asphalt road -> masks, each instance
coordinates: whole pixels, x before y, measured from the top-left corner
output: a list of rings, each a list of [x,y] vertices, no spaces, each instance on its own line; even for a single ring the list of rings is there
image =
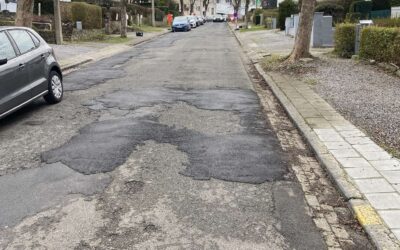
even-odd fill
[[[172,33],[133,48],[128,52],[88,65],[66,76],[64,82],[67,91],[63,103],[49,107],[41,100],[0,121],[0,248],[12,249],[230,249],[327,249],[323,235],[313,222],[300,185],[291,174],[290,163],[291,156],[281,148],[281,144],[264,113],[243,62],[240,48],[225,24],[209,24],[187,33]]]

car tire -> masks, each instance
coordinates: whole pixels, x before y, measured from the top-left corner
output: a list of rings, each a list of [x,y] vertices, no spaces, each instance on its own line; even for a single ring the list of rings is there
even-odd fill
[[[45,101],[50,104],[54,104],[58,103],[62,100],[63,96],[63,90],[64,90],[63,86],[62,79],[59,73],[55,71],[51,71],[49,75],[48,82],[48,92],[44,97]]]

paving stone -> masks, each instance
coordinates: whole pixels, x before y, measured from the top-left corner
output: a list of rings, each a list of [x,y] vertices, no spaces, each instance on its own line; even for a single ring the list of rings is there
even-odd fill
[[[351,149],[352,147],[349,143],[342,141],[344,142],[326,142],[324,143],[327,148],[330,149]]]
[[[384,221],[388,226],[389,228],[394,229],[400,229],[400,210],[378,210],[378,213]]]
[[[363,167],[359,168],[345,168],[345,170],[350,177],[354,179],[361,179],[372,178],[376,178],[383,177],[372,167]]]
[[[305,197],[307,201],[307,202],[309,205],[310,206],[315,209],[319,209],[320,204],[316,196],[312,195],[305,195]]]
[[[328,223],[325,218],[314,218],[314,223],[315,221],[316,226],[324,231],[331,231],[331,229]]]
[[[362,156],[366,158],[368,161],[381,160],[388,160],[392,159],[392,156],[386,152],[385,151],[381,151],[379,152],[361,152]]]
[[[347,142],[348,142],[353,145],[360,144],[369,144],[374,142],[369,138],[367,137],[349,137],[345,138]]]
[[[374,143],[370,143],[372,144],[363,144],[353,145],[354,148],[358,151],[362,153],[367,152],[380,152],[384,151],[383,149]]]
[[[378,193],[393,192],[395,191],[391,185],[383,178],[380,178],[376,179],[362,179],[354,180],[354,181],[357,185],[358,186],[360,191],[365,194],[372,193]]]
[[[379,210],[398,209],[400,209],[400,195],[397,193],[381,193],[377,194],[366,194],[366,196],[369,201],[373,207]]]
[[[397,238],[398,239],[400,240],[400,229],[393,229],[392,231]]]
[[[331,128],[327,128],[323,129],[313,129],[314,131],[317,135],[328,134],[339,135],[335,129]]]
[[[340,131],[340,133],[343,137],[347,138],[348,137],[365,137],[365,134],[359,130],[357,128],[356,130]]]
[[[353,130],[357,129],[354,125],[349,122],[345,120],[343,121],[341,121],[337,123],[335,122],[331,123],[337,131],[342,131]]]
[[[334,233],[336,236],[337,237],[341,239],[349,239],[350,236],[349,235],[347,232],[347,231],[340,227],[336,226],[332,226],[332,229]]]
[[[328,222],[328,223],[332,225],[333,224],[337,224],[339,223],[338,218],[335,212],[331,211],[333,212],[328,213],[325,215],[326,219]]]
[[[388,183],[396,184],[400,184],[400,171],[381,171],[381,174],[390,182]]]
[[[397,159],[393,159],[391,160],[384,160],[370,161],[370,164],[375,168],[378,170],[400,170],[400,163]]]
[[[337,158],[340,164],[341,163],[344,168],[356,168],[365,167],[369,167],[371,166],[368,161],[363,158],[359,157],[357,158]]]
[[[338,134],[334,135],[336,134],[321,134],[317,136],[319,137],[319,139],[323,142],[344,142],[344,139]]]
[[[326,119],[322,118],[307,118],[305,119],[307,123],[311,128],[320,129],[328,128],[332,128],[330,124]]]
[[[332,155],[336,158],[350,158],[359,157],[360,155],[353,149],[337,149],[333,150],[329,150]]]

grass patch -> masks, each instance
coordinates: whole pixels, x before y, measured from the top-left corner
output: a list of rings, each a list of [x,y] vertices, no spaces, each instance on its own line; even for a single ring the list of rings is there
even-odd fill
[[[101,42],[113,44],[126,43],[134,39],[130,38],[122,38],[119,36],[107,36],[102,40],[100,40]]]
[[[264,27],[266,26],[257,25],[253,25],[255,26],[251,26],[251,28],[247,29],[244,28],[240,29],[240,32],[244,32],[255,31],[267,30],[268,29]]]
[[[273,54],[272,55],[267,57],[261,62],[264,69],[268,71],[274,71],[279,69],[281,65],[287,58],[287,56],[284,56]]]
[[[166,28],[168,27],[155,27],[147,25],[138,26],[136,25],[131,25],[133,26],[129,26],[132,27],[135,31],[150,32],[161,32]]]

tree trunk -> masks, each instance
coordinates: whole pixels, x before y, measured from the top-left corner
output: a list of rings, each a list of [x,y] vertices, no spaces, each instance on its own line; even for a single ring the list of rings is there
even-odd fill
[[[189,15],[192,15],[193,14],[195,1],[191,0],[190,3],[190,11]]]
[[[54,0],[54,26],[56,38],[56,44],[60,45],[61,44],[63,43],[62,24],[60,8],[60,0]]]
[[[245,28],[248,29],[248,12],[250,1],[251,0],[246,0],[245,3]]]
[[[17,11],[16,16],[15,25],[18,26],[32,27],[33,7],[34,0],[18,0],[17,3]]]
[[[107,8],[106,11],[105,29],[105,33],[108,35],[111,34],[110,26],[111,20],[111,15],[110,8]]]
[[[126,11],[126,7],[127,3],[125,2],[128,0],[121,0],[121,34],[121,38],[126,38],[127,36],[127,24]]]
[[[181,7],[180,11],[181,15],[184,15],[184,0],[180,0],[180,7]]]
[[[302,58],[311,57],[310,50],[310,45],[312,28],[315,4],[316,0],[303,0],[302,3],[298,30],[296,36],[294,48],[288,60],[290,62],[295,62]]]

